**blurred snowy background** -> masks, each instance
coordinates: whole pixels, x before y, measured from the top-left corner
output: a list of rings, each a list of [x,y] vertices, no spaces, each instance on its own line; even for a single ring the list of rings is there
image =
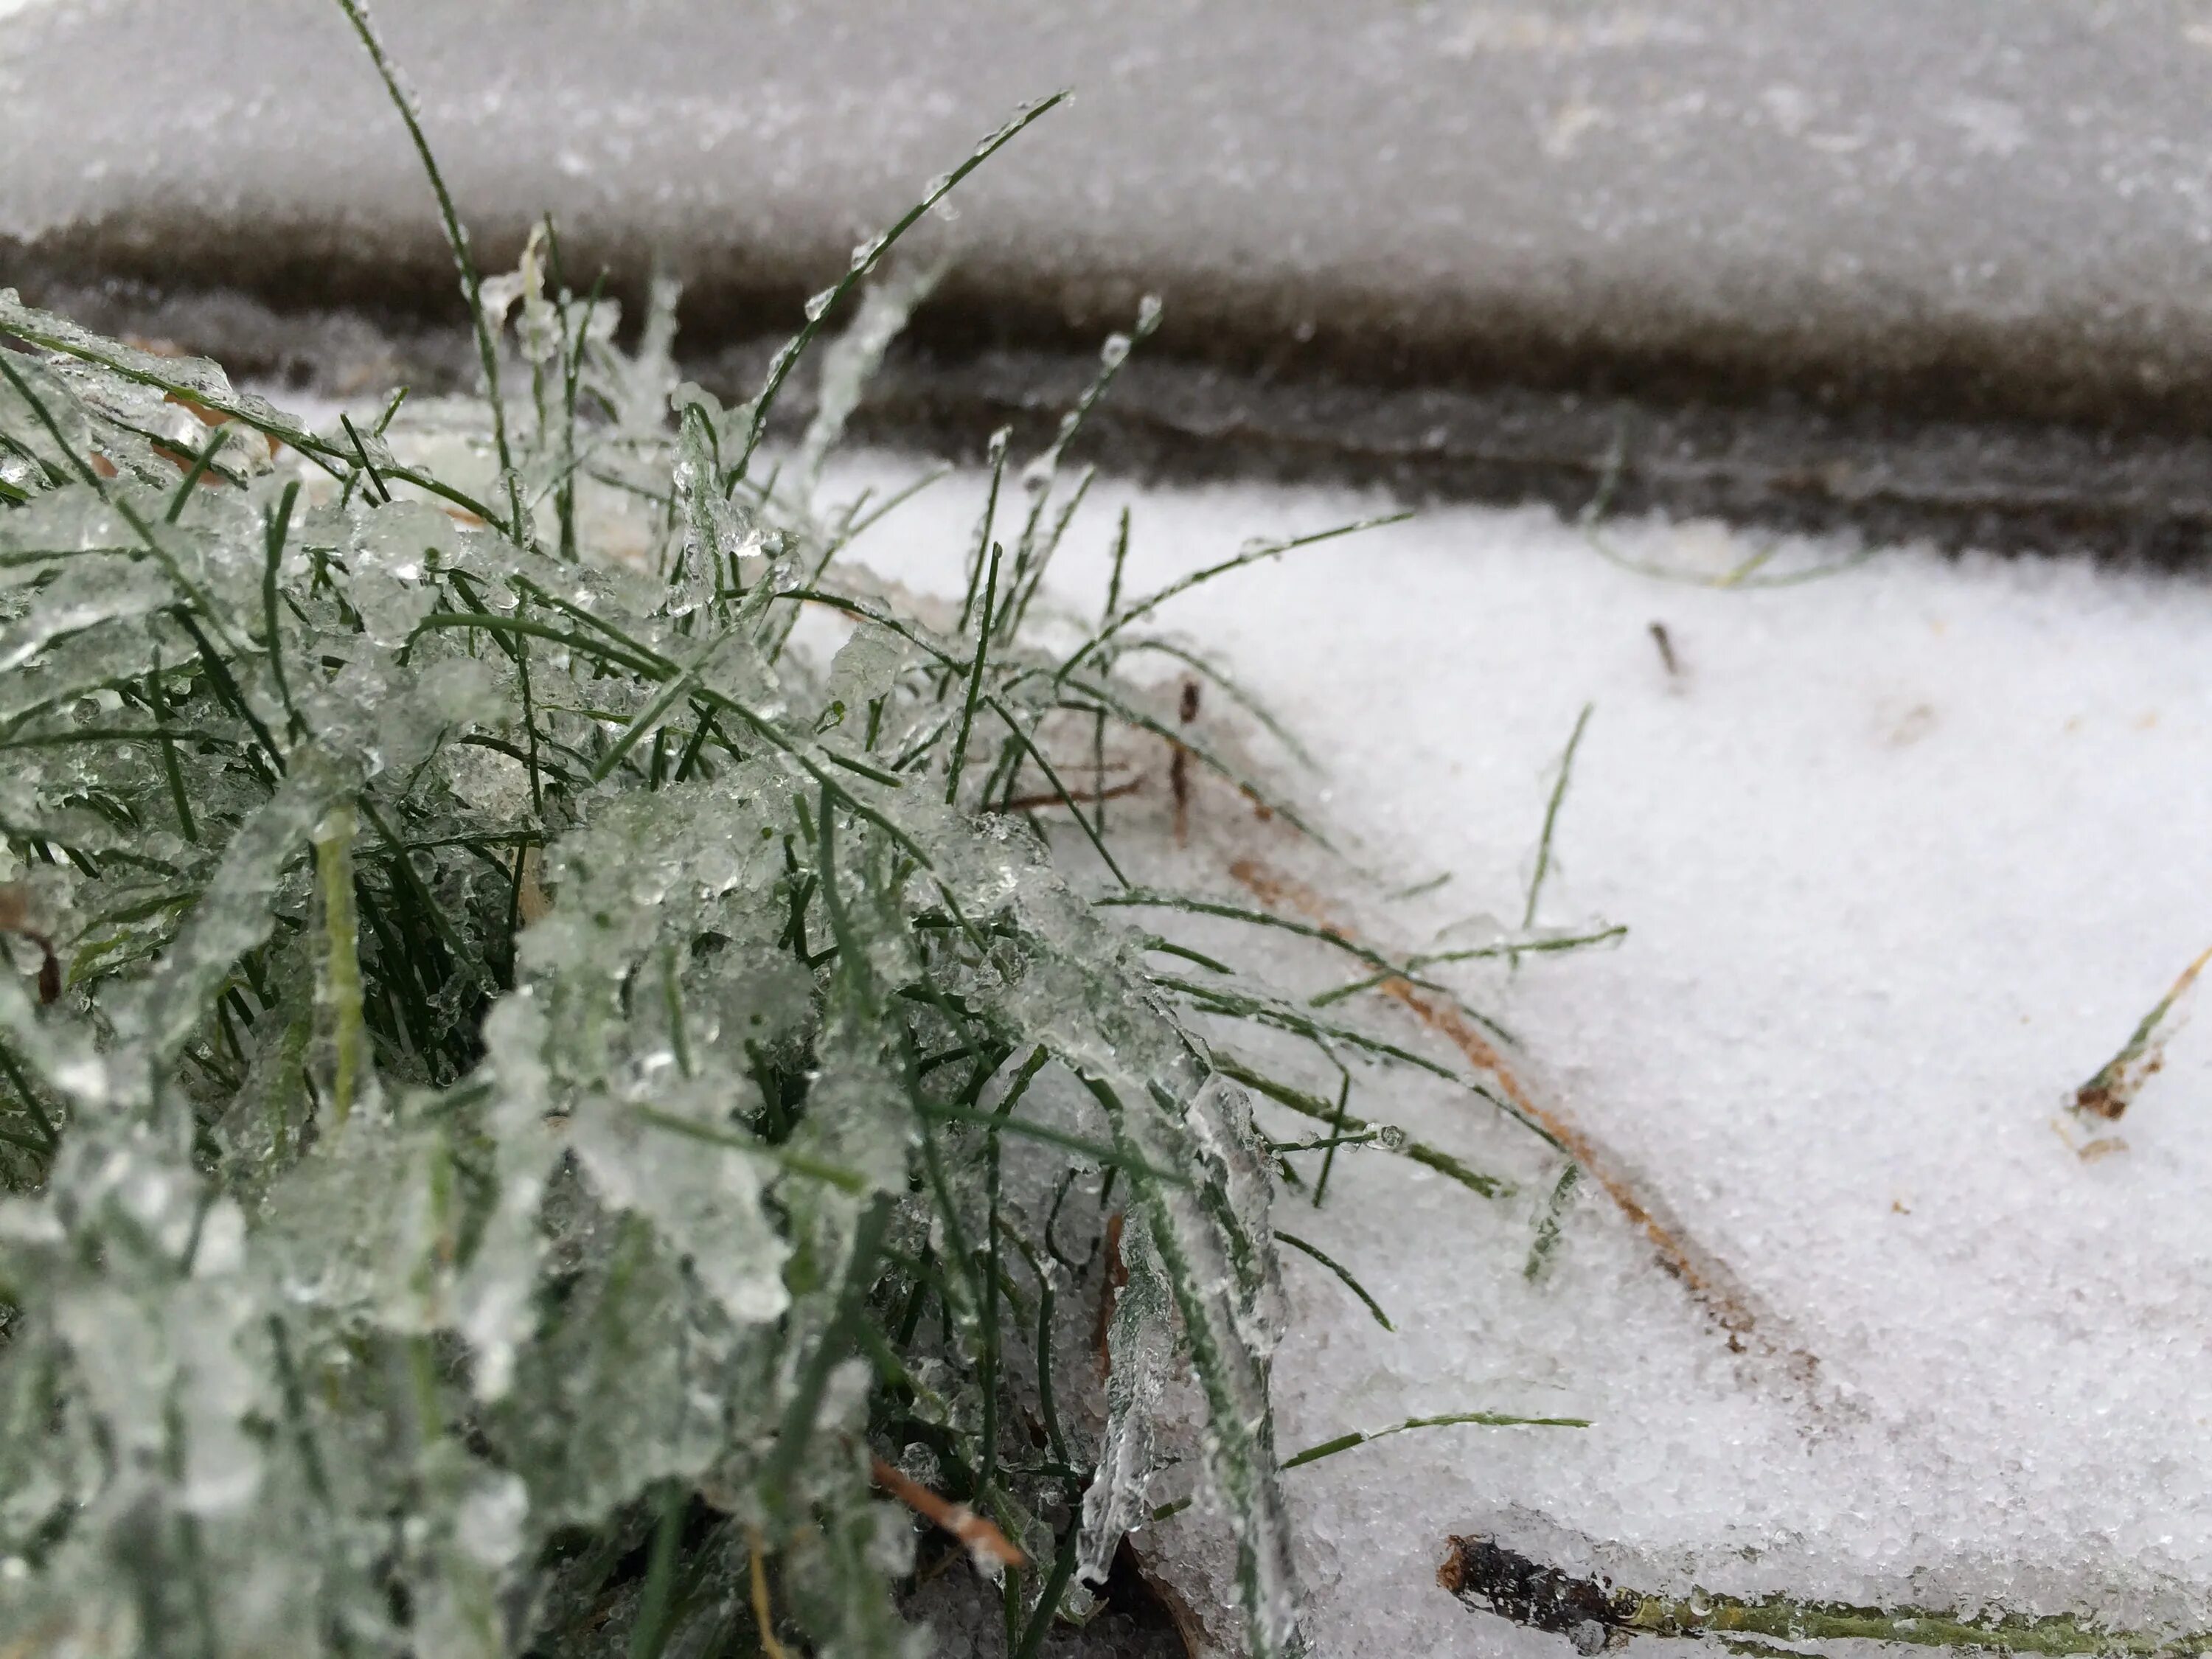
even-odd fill
[[[847,253],[1018,102],[1069,86],[1077,98],[960,194],[957,218],[930,231],[959,261],[917,333],[968,375],[915,390],[903,423],[960,414],[974,445],[1036,368],[989,374],[986,347],[1084,349],[1150,289],[1169,302],[1155,363],[1124,387],[1155,434],[1301,471],[1328,454],[1461,496],[1579,501],[1624,419],[1633,426],[1617,501],[2055,549],[2193,547],[2212,524],[2211,375],[2211,9],[2196,0],[2058,0],[2033,7],[1888,0],[1502,4],[1382,0],[830,0],[725,6],[694,0],[395,0],[378,9],[471,224],[495,263],[550,210],[580,273],[607,267],[633,296],[655,260],[687,280],[686,339],[694,353],[775,334]],[[410,155],[336,12],[319,0],[6,0],[0,37],[0,252],[17,285],[152,328],[320,377],[420,367],[425,319],[452,331],[452,277]],[[1332,386],[1423,392],[1348,426]],[[378,331],[309,326],[336,307],[371,313]]]
[[[1323,1653],[1564,1651],[1461,1607],[1433,1583],[1447,1534],[1480,1532],[1649,1588],[2084,1613],[2187,1630],[2212,1627],[2212,1039],[2184,1031],[2120,1124],[2085,1124],[2065,1107],[2212,933],[2212,599],[2202,582],[2212,386],[2212,7],[2173,3],[393,3],[378,8],[466,215],[495,260],[550,210],[579,266],[683,275],[694,345],[738,356],[1017,102],[1066,84],[1078,98],[969,185],[930,236],[956,263],[904,380],[913,443],[1019,408],[996,363],[1042,372],[1160,291],[1170,320],[1131,389],[1156,430],[1120,453],[1212,483],[1112,478],[1094,492],[1055,578],[1067,604],[1094,605],[1115,509],[1129,505],[1145,581],[1435,485],[1550,506],[1451,506],[1201,592],[1176,614],[1307,741],[1361,926],[1396,947],[1441,949],[1520,910],[1553,769],[1579,708],[1596,704],[1560,817],[1543,919],[1626,923],[1622,945],[1464,982],[1519,1036],[1528,1085],[1730,1278],[1763,1335],[1735,1340],[1604,1192],[1584,1186],[1547,1275],[1520,1271],[1543,1190],[1491,1207],[1382,1158],[1349,1158],[1331,1207],[1290,1224],[1355,1270],[1397,1321],[1390,1336],[1310,1262],[1290,1263],[1299,1331],[1280,1361],[1287,1444],[1469,1407],[1591,1417],[1587,1432],[1452,1429],[1403,1437],[1296,1471]],[[441,356],[432,323],[459,306],[412,155],[334,11],[311,0],[0,0],[0,282],[142,320],[194,348],[253,352],[343,395]],[[981,483],[963,471],[859,550],[916,586],[957,580],[902,551],[960,543]],[[1521,1156],[1466,1098],[1395,1084],[1386,1115],[1480,1162]],[[1237,807],[1201,799],[1193,859],[1237,857]],[[1594,533],[1566,516],[1613,477],[1639,515]],[[920,463],[890,449],[849,464],[850,488],[909,477]],[[2178,572],[2091,560],[2137,546]],[[1820,526],[1778,541],[1746,519]]]
[[[2212,9],[2174,0],[2057,0],[2032,8],[1801,0],[1494,5],[1388,0],[814,0],[723,7],[697,0],[389,0],[377,9],[469,217],[488,244],[512,244],[540,212],[631,270],[656,252],[700,287],[815,282],[1016,102],[1071,86],[1077,100],[965,191],[945,240],[961,253],[961,284],[1097,325],[1150,288],[1171,299],[1169,328],[1195,340],[1224,319],[1246,339],[1278,328],[1338,347],[1518,354],[1531,366],[1601,350],[1762,383],[1784,364],[1850,388],[1888,376],[1963,374],[1981,384],[1928,389],[1959,404],[2037,389],[2045,408],[2204,393],[2212,292],[2201,279],[2212,225]],[[68,235],[170,276],[337,268],[348,282],[443,267],[413,163],[334,9],[313,0],[9,0],[0,35],[0,234],[21,241]]]

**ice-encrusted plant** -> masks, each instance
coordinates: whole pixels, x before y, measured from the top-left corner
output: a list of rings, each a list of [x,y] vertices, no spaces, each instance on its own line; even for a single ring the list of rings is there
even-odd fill
[[[477,471],[408,465],[384,417],[318,432],[199,362],[100,337],[0,293],[0,923],[20,953],[0,997],[0,1629],[33,1651],[483,1655],[539,1652],[908,1651],[892,1588],[911,1565],[911,1527],[882,1486],[932,1509],[1002,1576],[1010,1646],[1032,1654],[1146,1510],[1153,1405],[1171,1365],[1188,1364],[1206,1398],[1210,1482],[1234,1529],[1251,1650],[1294,1644],[1295,1593],[1269,1414],[1267,1366],[1278,1322],[1267,1159],[1244,1103],[1120,929],[1067,882],[1021,819],[985,811],[1035,778],[1065,799],[1049,731],[1073,717],[1166,729],[1120,665],[1139,599],[1056,654],[1024,627],[1069,510],[1054,483],[1075,417],[978,531],[958,620],[933,628],[836,568],[860,518],[817,518],[811,481],[917,284],[878,283],[829,354],[813,426],[766,477],[759,447],[777,392],[833,308],[875,270],[890,239],[865,244],[750,403],[726,410],[670,368],[665,305],[634,354],[615,347],[613,305],[568,289],[549,237],[512,279],[480,283],[448,210],[490,395]],[[592,495],[631,501],[638,545],[594,545]],[[826,664],[791,646],[805,606],[851,627]],[[1036,113],[1029,110],[930,191],[918,214]]]

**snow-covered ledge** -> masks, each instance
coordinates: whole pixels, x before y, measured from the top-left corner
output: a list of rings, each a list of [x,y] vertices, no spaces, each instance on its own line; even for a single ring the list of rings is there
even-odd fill
[[[2212,286],[2203,282],[2212,29],[2191,10],[2058,0],[2026,12],[1888,0],[1666,0],[1662,3],[1176,0],[825,0],[734,8],[706,0],[387,0],[377,9],[488,262],[507,264],[540,213],[557,217],[574,271],[609,267],[634,301],[654,263],[685,278],[687,351],[779,336],[805,296],[1012,106],[1064,86],[1077,96],[960,193],[957,218],[927,228],[956,266],[917,325],[939,367],[1010,341],[1087,356],[1147,290],[1168,301],[1163,334],[1121,392],[1158,456],[1212,449],[1286,468],[1331,458],[1452,495],[1581,504],[1618,447],[1618,501],[1972,542],[2194,556],[2212,529],[2204,416],[2212,409]],[[362,307],[416,328],[455,319],[451,269],[409,148],[325,0],[5,0],[0,45],[0,281],[112,331],[164,335],[248,370],[377,348],[343,313]],[[908,422],[961,406],[975,446],[1036,376],[1012,373],[912,388]],[[1175,363],[1232,369],[1228,386],[1159,378]],[[1391,409],[1354,394],[1381,384],[1435,393]]]
[[[739,7],[685,0],[609,7],[591,0],[388,0],[376,9],[477,234],[505,248],[550,210],[578,246],[636,267],[656,252],[697,283],[816,283],[1014,104],[1072,86],[1078,100],[962,196],[956,245],[972,291],[1019,298],[1095,327],[1151,289],[1170,298],[1170,331],[1303,336],[1368,363],[1393,350],[1499,362],[1616,359],[1683,375],[1841,390],[1922,377],[1928,397],[2002,414],[2207,397],[2212,301],[2202,279],[2212,33],[2193,12],[2057,0],[2025,13],[1881,0],[1665,0],[1656,4],[1237,0],[1194,9],[1178,0],[833,0]],[[33,240],[76,225],[115,253],[303,281],[391,282],[397,264],[447,290],[443,252],[408,153],[335,10],[321,0],[10,1],[0,37],[0,238]]]

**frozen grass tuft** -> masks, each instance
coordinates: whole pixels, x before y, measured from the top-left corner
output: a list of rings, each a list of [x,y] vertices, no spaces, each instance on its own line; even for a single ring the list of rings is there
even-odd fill
[[[1297,1597],[1267,1389],[1280,1301],[1267,1197],[1296,1155],[1377,1142],[1491,1191],[1491,1179],[1327,1103],[1309,1144],[1261,1136],[1239,1078],[1304,1110],[1296,1091],[1212,1056],[1189,1010],[1434,1068],[1435,1063],[1235,980],[1181,977],[1061,874],[1027,809],[1066,805],[1096,878],[1130,904],[1200,906],[1121,881],[1103,806],[1062,781],[1113,726],[1153,736],[1297,824],[1294,807],[1195,741],[1125,665],[1161,653],[1236,693],[1210,663],[1133,625],[1183,589],[1304,544],[1257,542],[1195,579],[1125,599],[1060,651],[1038,644],[1031,609],[1089,477],[1061,485],[1066,445],[1158,309],[1149,301],[1045,452],[993,491],[957,621],[906,607],[839,556],[896,501],[823,509],[815,486],[866,376],[932,277],[914,267],[869,280],[901,231],[1053,101],[1021,111],[819,297],[754,400],[731,410],[673,373],[665,288],[634,353],[616,347],[616,306],[573,287],[548,224],[511,276],[481,277],[403,87],[362,9],[342,0],[428,170],[477,324],[484,402],[310,424],[234,387],[214,363],[157,356],[0,296],[0,928],[33,957],[0,987],[0,1622],[42,1651],[476,1655],[913,1651],[897,1590],[917,1571],[915,1517],[999,1584],[1010,1652],[1036,1654],[1056,1621],[1080,1620],[1170,1447],[1153,1423],[1164,1388],[1187,1373],[1207,1403],[1207,1489],[1234,1534],[1245,1644],[1257,1655],[1295,1647]],[[822,352],[820,410],[792,456],[763,473],[770,407],[802,356],[857,291],[857,316]],[[830,623],[829,646],[793,642],[802,611]],[[1377,974],[1414,970],[1350,946]]]
[[[392,447],[396,410],[319,434],[198,362],[155,356],[0,296],[0,828],[8,849],[0,925],[40,953],[33,976],[0,975],[3,1352],[0,1355],[0,1621],[41,1650],[436,1654],[911,1650],[893,1589],[916,1563],[907,1504],[1000,1582],[1010,1647],[1034,1654],[1056,1618],[1081,1618],[1155,1468],[1151,1411],[1170,1368],[1188,1364],[1212,1407],[1212,1481],[1236,1528],[1251,1649],[1287,1647],[1297,1603],[1267,1395],[1277,1296],[1265,1153],[1245,1104],[1143,966],[1139,942],[1102,920],[1021,821],[987,811],[1039,774],[1062,799],[1048,724],[1153,720],[1119,671],[1131,605],[1072,657],[1042,653],[1022,625],[1068,511],[1051,508],[1067,427],[1024,477],[1024,520],[979,532],[980,586],[957,628],[935,628],[835,572],[861,513],[817,516],[811,477],[920,281],[883,283],[824,360],[823,410],[792,474],[758,472],[769,407],[796,361],[893,240],[864,244],[749,404],[726,410],[669,368],[667,294],[635,356],[614,347],[615,307],[570,287],[549,227],[512,278],[482,280],[446,210],[482,343],[489,434],[450,470],[410,465]],[[803,605],[841,617],[848,632],[826,662],[791,646]],[[404,92],[362,13],[347,6],[439,185]],[[993,136],[895,234],[1042,110]],[[1108,1273],[1126,1276],[1094,1355],[1091,1334]]]

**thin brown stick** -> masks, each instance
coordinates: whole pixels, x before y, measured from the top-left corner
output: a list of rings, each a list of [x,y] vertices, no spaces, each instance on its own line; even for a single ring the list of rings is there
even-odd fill
[[[1103,790],[1070,795],[1055,791],[1018,797],[1003,803],[1002,810],[1008,811],[1032,811],[1048,807],[1091,805],[1129,796],[1141,791],[1145,780],[1139,777]]]
[[[1001,1567],[1018,1568],[1028,1565],[1027,1556],[993,1522],[962,1504],[952,1503],[909,1478],[879,1455],[872,1461],[872,1478],[878,1486],[958,1540],[974,1554],[990,1555]]]
[[[774,1634],[772,1612],[764,1564],[764,1552],[761,1531],[757,1526],[749,1528],[750,1553],[750,1603],[764,1659],[788,1659],[787,1652]]]
[[[1188,845],[1191,792],[1189,772],[1190,751],[1182,744],[1170,740],[1170,787],[1174,805],[1174,837],[1177,847]],[[1187,726],[1194,721],[1200,708],[1200,688],[1195,679],[1183,684],[1178,710],[1181,723]]]
[[[1765,1329],[1753,1297],[1725,1263],[1691,1239],[1664,1212],[1662,1201],[1638,1190],[1617,1162],[1585,1131],[1534,1097],[1492,1042],[1457,1007],[1401,979],[1392,978],[1376,987],[1456,1048],[1471,1066],[1487,1075],[1502,1096],[1558,1141],[1651,1244],[1662,1267],[1684,1285],[1695,1302],[1728,1335],[1732,1351],[1754,1345],[1782,1359],[1800,1383],[1810,1387],[1820,1368],[1815,1355],[1778,1341]],[[1252,858],[1232,862],[1229,873],[1267,907],[1296,911],[1336,939],[1359,945],[1358,937],[1335,919],[1326,899],[1306,884]]]
[[[1486,1537],[1454,1535],[1436,1577],[1439,1585],[1470,1607],[1567,1638],[1579,1654],[1597,1654],[1639,1635],[1668,1638],[1715,1638],[1733,1649],[1747,1637],[1797,1642],[1863,1641],[2084,1659],[2180,1659],[2212,1651],[2212,1632],[2178,1636],[2130,1630],[2070,1614],[2030,1616],[1984,1609],[1962,1610],[1862,1607],[1774,1595],[1755,1600],[1699,1590],[1682,1599],[1620,1587],[1601,1577],[1578,1577]],[[1753,1644],[1761,1652],[1785,1651]]]

